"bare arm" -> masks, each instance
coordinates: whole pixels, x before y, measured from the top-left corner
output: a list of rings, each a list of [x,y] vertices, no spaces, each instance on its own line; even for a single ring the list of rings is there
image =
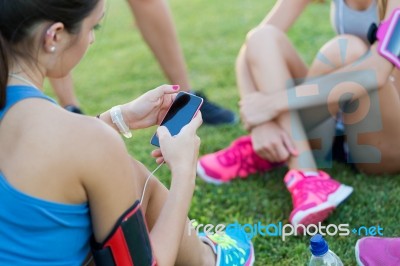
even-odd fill
[[[129,3],[136,20],[138,26],[144,39],[152,50],[160,65],[164,73],[171,83],[180,85],[182,90],[187,91],[190,89],[189,78],[187,72],[184,56],[180,45],[170,10],[165,0],[129,0]]]
[[[293,24],[303,11],[308,4],[309,4],[310,0],[295,0],[297,1],[289,0],[278,0],[271,11],[267,15],[264,19],[259,26],[267,24],[273,25],[281,30],[286,32]]]
[[[300,85],[284,90],[269,94],[259,93],[253,93],[245,96],[240,103],[241,107],[241,112],[247,128],[251,128],[258,125],[274,119],[277,115],[290,110],[300,110],[323,105],[338,106],[339,99],[347,101],[358,99],[366,94],[370,91],[379,89],[384,85],[393,69],[393,65],[384,58],[380,56],[376,50],[376,44],[371,47],[369,54],[358,63],[347,66],[327,75],[307,80]],[[334,97],[336,93],[341,97]]]
[[[97,124],[95,130],[85,131],[80,132],[80,137],[84,140],[82,146],[89,147],[82,151],[87,159],[80,166],[83,185],[87,194],[90,206],[93,224],[93,229],[96,241],[100,242],[104,240],[121,214],[129,208],[139,198],[143,188],[138,185],[139,178],[143,181],[150,173],[139,163],[131,160],[121,139],[111,128],[95,121],[92,122]],[[165,147],[163,154],[164,158],[171,170],[172,178],[170,192],[159,216],[150,233],[151,243],[159,265],[174,265],[186,223],[189,208],[195,184],[195,173],[198,150],[200,142],[195,132],[201,123],[201,115],[190,123],[188,127],[184,128],[178,136],[172,137],[164,131],[158,131],[161,145]],[[186,147],[176,154],[177,147]],[[92,138],[95,131],[96,138]]]
[[[355,64],[345,66],[330,74],[315,78],[310,79],[298,86],[270,94],[254,93],[245,96],[241,102],[241,113],[244,118],[246,127],[251,128],[271,120],[281,113],[291,110],[299,110],[312,107],[324,105],[338,105],[339,100],[353,100],[358,99],[371,91],[381,88],[386,82],[394,67],[391,63],[380,55],[377,51],[377,45],[376,43],[370,47],[369,53],[362,57]],[[400,6],[400,0],[393,0],[388,2],[384,20],[388,18],[396,7]],[[340,94],[341,97],[329,97],[333,87],[335,88],[335,92]],[[328,86],[330,84],[335,86]]]
[[[141,129],[160,124],[161,120],[165,115],[173,101],[179,88],[179,87],[168,85],[163,85],[148,91],[144,94],[130,102],[121,105],[121,111],[124,121],[131,130]],[[116,126],[112,121],[110,113],[110,110],[109,110],[99,115],[99,118],[106,123],[119,132],[118,128]]]

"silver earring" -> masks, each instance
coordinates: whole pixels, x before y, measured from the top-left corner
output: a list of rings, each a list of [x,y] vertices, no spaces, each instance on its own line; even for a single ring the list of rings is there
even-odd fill
[[[56,51],[56,47],[55,46],[51,46],[53,47],[50,47],[50,52],[53,53]]]

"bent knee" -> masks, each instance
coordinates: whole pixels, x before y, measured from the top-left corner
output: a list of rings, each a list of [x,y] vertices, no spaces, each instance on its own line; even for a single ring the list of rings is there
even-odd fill
[[[329,60],[329,62],[337,67],[341,67],[353,63],[362,57],[369,49],[367,45],[359,38],[355,36],[349,35],[342,35],[334,38],[325,44],[320,50],[318,54],[319,56]]]
[[[245,44],[248,53],[254,53],[256,56],[260,49],[265,49],[273,51],[277,51],[284,43],[289,41],[285,33],[276,27],[271,25],[265,25],[256,28],[252,30],[247,34]]]
[[[250,31],[246,36],[246,43],[251,42],[264,40],[275,41],[279,41],[280,39],[281,38],[286,36],[286,35],[283,31],[276,27],[272,25],[264,25],[255,28]]]

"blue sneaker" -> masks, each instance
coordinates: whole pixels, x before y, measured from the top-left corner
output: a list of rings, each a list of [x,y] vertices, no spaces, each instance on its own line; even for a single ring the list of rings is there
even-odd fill
[[[194,94],[204,99],[203,104],[200,110],[202,114],[202,118],[204,123],[210,125],[234,124],[236,124],[239,120],[237,116],[231,111],[223,108],[209,101],[203,93],[196,91],[198,92],[191,92]]]
[[[84,114],[84,113],[81,108],[77,107],[79,106],[72,105],[68,105],[63,108],[71,112],[79,114]]]
[[[199,233],[200,239],[211,247],[216,255],[216,266],[251,266],[254,264],[255,258],[252,242],[248,239],[246,234],[241,230],[232,230],[228,232],[216,233],[212,235],[207,235],[203,233]]]

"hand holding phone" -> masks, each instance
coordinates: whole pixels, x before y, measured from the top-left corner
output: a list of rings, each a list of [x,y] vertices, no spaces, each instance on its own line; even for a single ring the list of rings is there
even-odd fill
[[[190,122],[196,114],[200,108],[204,100],[200,97],[189,93],[183,92],[179,92],[174,101],[170,107],[160,125],[161,126],[165,126],[169,131],[172,136],[174,136],[178,134],[184,126]],[[158,147],[160,146],[158,137],[156,132],[151,139],[151,144]]]

